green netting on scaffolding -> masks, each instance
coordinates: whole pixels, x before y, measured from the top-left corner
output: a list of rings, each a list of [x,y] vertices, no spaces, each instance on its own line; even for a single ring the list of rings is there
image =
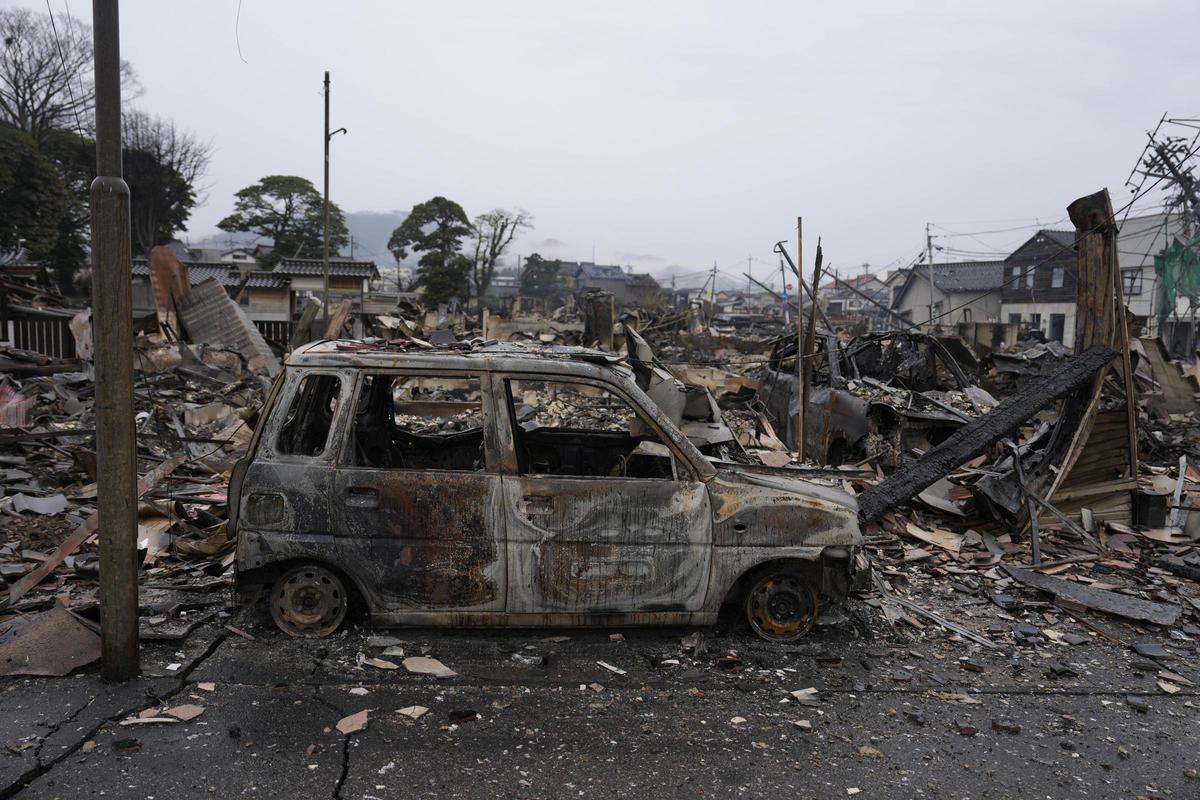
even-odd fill
[[[1199,236],[1186,244],[1177,240],[1154,257],[1154,267],[1157,278],[1158,293],[1157,320],[1160,329],[1170,315],[1175,312],[1177,300],[1180,295],[1185,296],[1194,304],[1200,304],[1200,240]]]

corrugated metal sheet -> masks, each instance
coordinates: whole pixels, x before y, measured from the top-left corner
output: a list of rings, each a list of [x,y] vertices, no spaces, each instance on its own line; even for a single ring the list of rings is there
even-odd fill
[[[228,295],[221,283],[215,278],[209,278],[193,288],[188,296],[179,303],[179,314],[190,339],[195,343],[221,346],[241,352],[248,360],[259,356],[263,360],[268,375],[274,376],[280,370],[280,364],[262,335],[242,310]]]

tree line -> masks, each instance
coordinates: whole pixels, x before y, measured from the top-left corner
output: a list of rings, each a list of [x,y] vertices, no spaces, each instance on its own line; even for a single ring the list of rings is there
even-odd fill
[[[86,265],[90,218],[89,189],[95,172],[94,101],[91,28],[65,15],[54,18],[25,9],[4,9],[0,11],[0,255],[25,250],[34,261],[50,265],[64,294],[74,293],[76,277]],[[503,257],[521,231],[531,228],[534,220],[527,211],[497,208],[470,219],[457,202],[438,196],[417,205],[392,234],[387,247],[398,262],[417,255],[415,285],[431,303],[485,297]],[[123,172],[130,189],[132,246],[135,255],[146,256],[154,246],[171,242],[182,230],[198,202],[213,150],[213,145],[176,126],[171,120],[134,109],[123,116]],[[235,193],[233,212],[217,223],[220,230],[254,234],[274,245],[261,262],[268,269],[283,258],[320,258],[324,242],[324,199],[310,180],[294,175],[269,175]],[[533,254],[521,272],[522,293],[556,299],[561,292],[557,263]],[[330,202],[330,252],[337,253],[350,242],[344,211]],[[141,94],[136,74],[128,63],[122,63],[123,106]]]
[[[95,172],[94,114],[95,98],[91,28],[65,15],[54,18],[25,9],[0,9],[0,251],[15,253],[24,248],[33,260],[51,265],[61,290],[72,293],[77,274],[86,266],[90,216],[89,188]],[[145,254],[151,247],[171,240],[183,228],[199,198],[200,184],[209,164],[213,145],[176,126],[172,121],[134,108],[123,115],[123,171],[131,196],[131,230],[134,253]],[[122,91],[127,102],[141,94],[134,68],[122,63]]]

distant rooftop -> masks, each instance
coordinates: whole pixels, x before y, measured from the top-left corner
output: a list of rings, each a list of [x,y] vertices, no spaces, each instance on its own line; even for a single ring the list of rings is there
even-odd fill
[[[331,258],[329,265],[329,275],[340,277],[353,277],[365,279],[374,279],[380,277],[374,261],[358,261]],[[293,276],[318,277],[324,274],[323,260],[317,259],[288,259],[284,258],[274,268],[274,274]]]

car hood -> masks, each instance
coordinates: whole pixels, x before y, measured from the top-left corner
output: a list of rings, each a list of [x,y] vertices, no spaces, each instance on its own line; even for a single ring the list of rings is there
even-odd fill
[[[784,467],[772,467],[756,465],[740,465],[718,464],[718,476],[731,483],[740,483],[814,499],[837,505],[857,514],[858,506],[855,497],[839,488],[810,480],[805,478],[803,471]]]

